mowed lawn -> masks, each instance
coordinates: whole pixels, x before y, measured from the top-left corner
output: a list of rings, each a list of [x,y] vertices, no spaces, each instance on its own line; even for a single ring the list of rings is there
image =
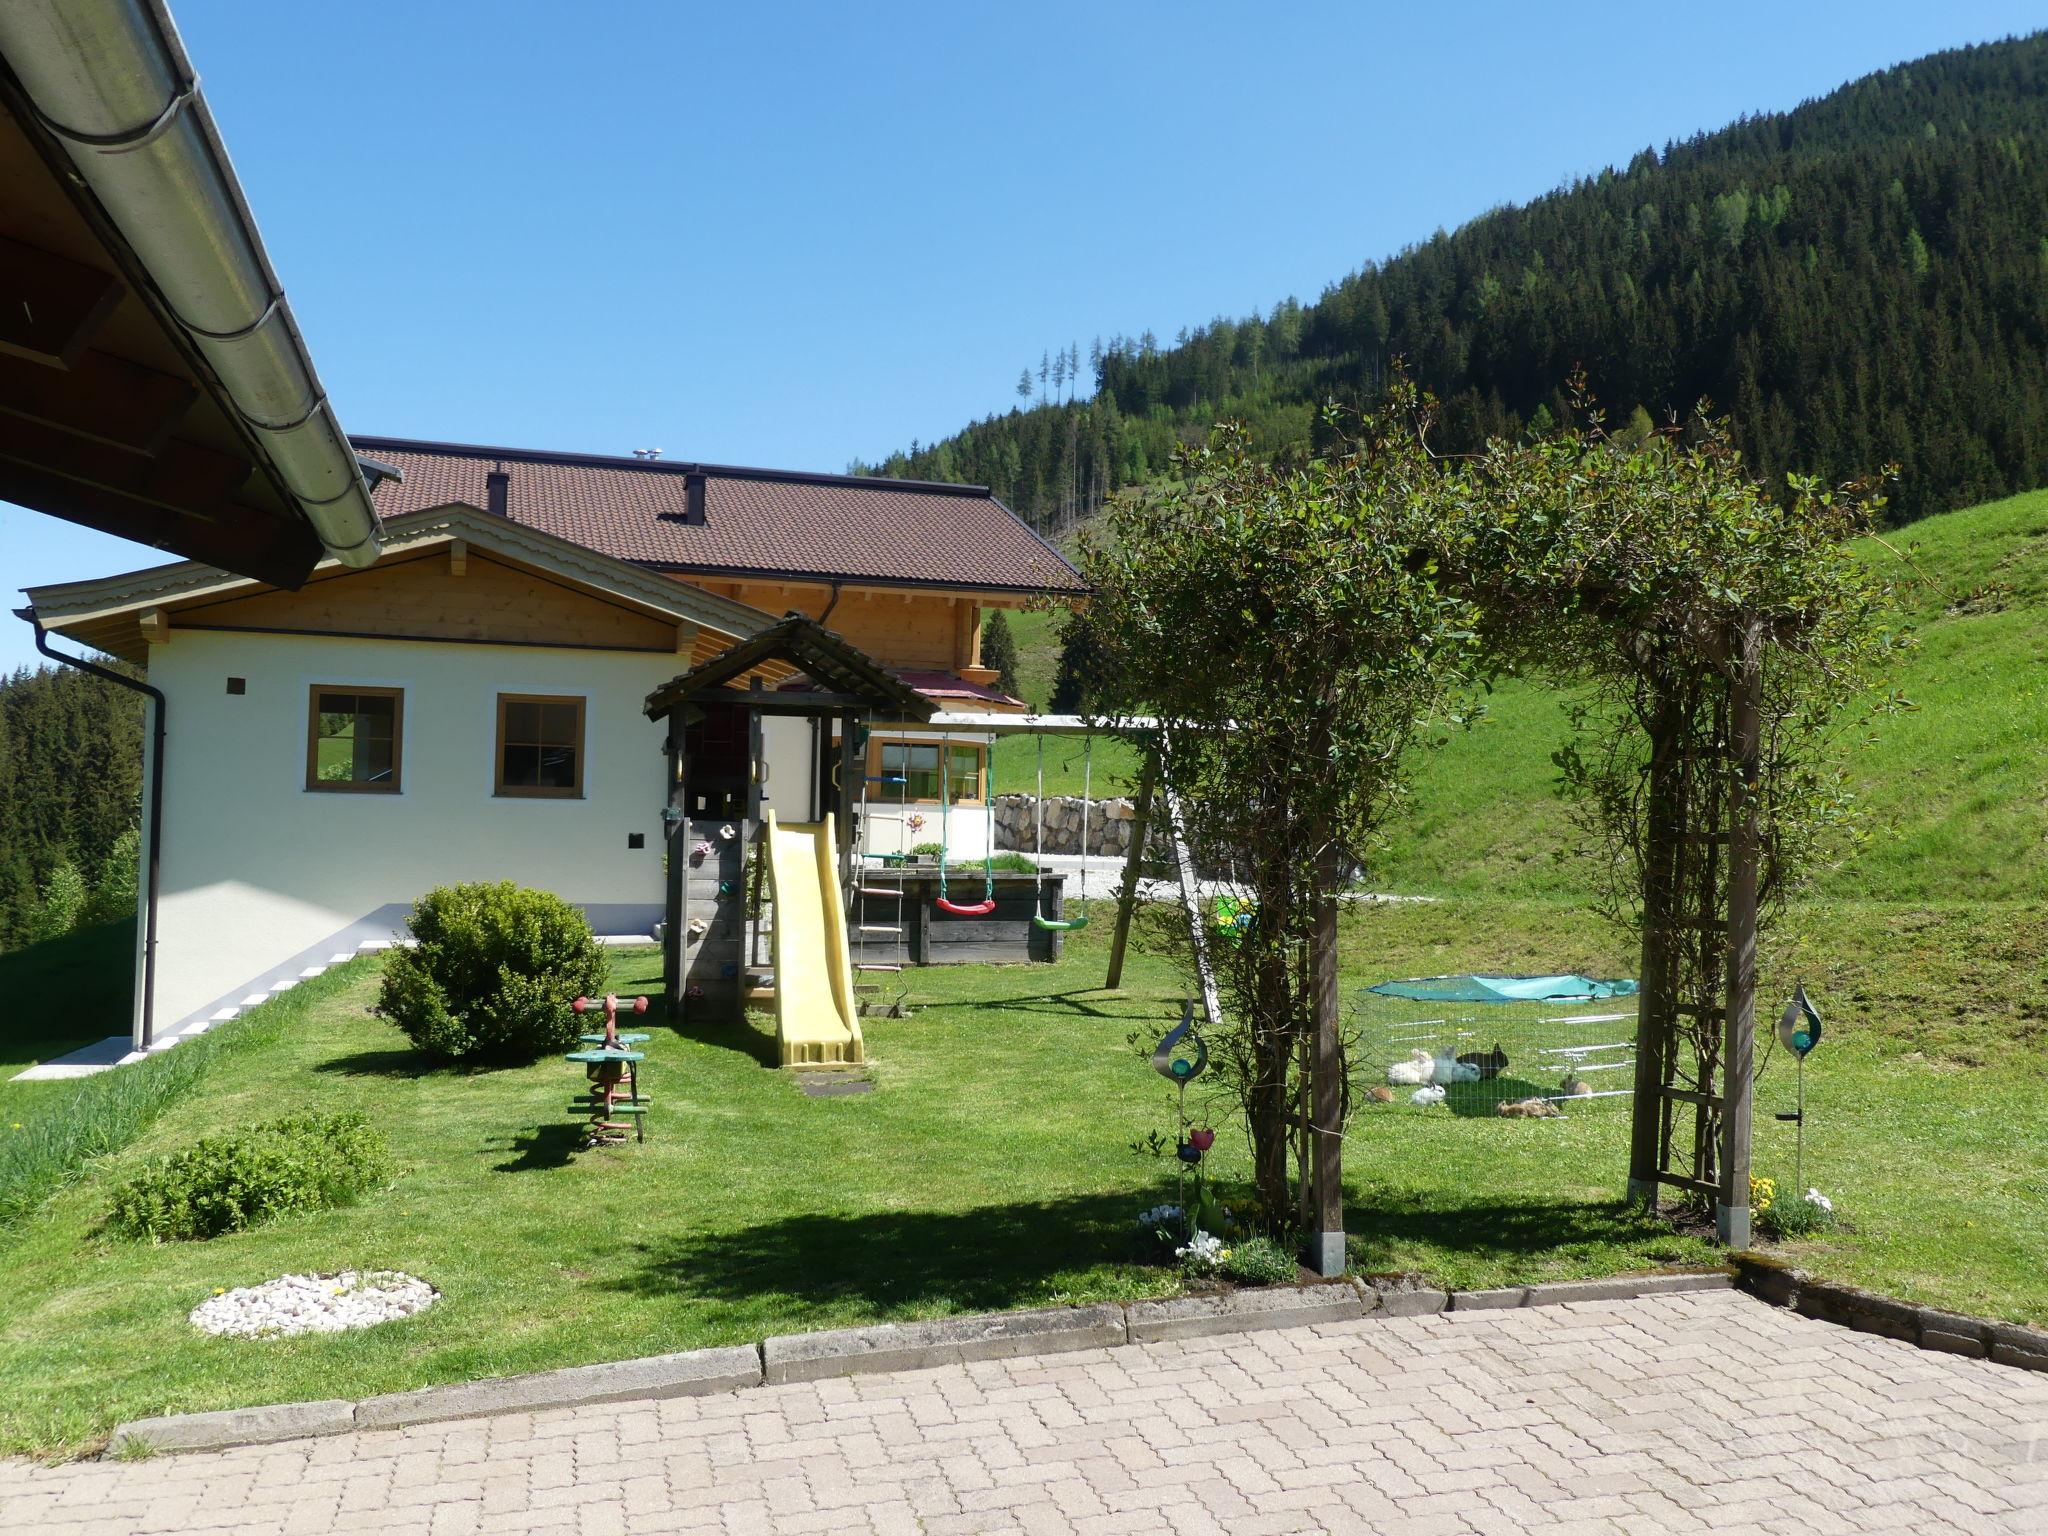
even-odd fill
[[[922,970],[906,977],[919,1013],[868,1022],[873,1093],[814,1100],[772,1067],[770,1023],[678,1034],[656,1021],[645,1081],[655,1103],[646,1144],[584,1153],[568,1106],[580,1076],[564,1062],[478,1075],[425,1069],[396,1032],[372,1016],[374,960],[322,979],[301,1024],[252,1034],[132,1148],[97,1165],[0,1244],[0,1450],[65,1453],[90,1447],[122,1418],[261,1402],[364,1395],[445,1381],[748,1340],[776,1331],[1173,1291],[1173,1276],[1135,1263],[1132,1216],[1173,1189],[1172,1164],[1132,1151],[1131,1142],[1172,1128],[1170,1092],[1141,1054],[1178,1013],[1178,984],[1165,960],[1138,956],[1120,997],[1099,992],[1108,923],[1097,922],[1056,966]],[[2048,1115],[2038,981],[2048,964],[2041,908],[1867,908],[1805,911],[1779,941],[1766,983],[1771,996],[1803,974],[1828,1014],[1830,1037],[1810,1066],[1809,1177],[1838,1199],[1851,1228],[1796,1255],[1824,1272],[1970,1311],[2048,1320]],[[1626,1114],[1514,1121],[1366,1112],[1346,1144],[1355,1267],[1420,1270],[1447,1284],[1475,1286],[1713,1260],[1713,1248],[1623,1207]],[[109,1188],[141,1161],[208,1133],[310,1108],[365,1110],[387,1131],[404,1172],[360,1205],[203,1243],[146,1246],[101,1233]],[[1373,978],[1492,967],[1628,970],[1627,947],[1579,909],[1541,904],[1444,903],[1351,911],[1344,935],[1347,992]],[[406,1269],[432,1280],[445,1298],[422,1316],[360,1333],[277,1342],[206,1339],[185,1318],[213,1288],[357,1266]],[[1760,1089],[1758,1169],[1790,1180],[1791,1132],[1767,1116],[1790,1105],[1790,1071],[1775,1060]],[[622,991],[657,991],[656,957],[636,950],[615,956]],[[1217,1108],[1219,1172],[1242,1176],[1245,1137]],[[40,1112],[60,1112],[67,1085],[54,1084]]]

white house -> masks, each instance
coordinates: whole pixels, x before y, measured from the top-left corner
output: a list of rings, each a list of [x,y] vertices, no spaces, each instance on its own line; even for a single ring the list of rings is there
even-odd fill
[[[158,840],[154,911],[145,880],[134,1031],[138,1047],[164,1041],[401,930],[409,903],[438,883],[499,878],[551,890],[582,907],[602,934],[644,935],[661,913],[665,744],[641,707],[654,688],[795,610],[817,619],[945,708],[1022,709],[978,662],[981,611],[1082,590],[1073,568],[983,489],[358,438],[385,524],[385,555],[368,570],[325,561],[296,592],[192,562],[29,591],[33,621],[48,631],[144,665],[164,714],[161,798],[145,806],[144,848]],[[951,803],[954,848],[972,857],[984,849],[985,742],[877,724],[868,749],[870,847],[881,852],[937,838],[942,803]],[[741,794],[747,770],[745,737],[715,715],[691,727],[693,814],[721,815],[720,796]],[[764,739],[767,796],[803,784],[819,749],[801,721],[780,721]]]

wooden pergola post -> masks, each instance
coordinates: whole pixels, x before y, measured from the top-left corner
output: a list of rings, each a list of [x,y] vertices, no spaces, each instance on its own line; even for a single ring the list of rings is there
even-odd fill
[[[1136,901],[1146,835],[1156,791],[1159,766],[1155,753],[1148,752],[1143,763],[1133,815],[1130,846],[1127,852],[1104,988],[1111,991],[1121,987],[1129,933]]]
[[[1652,728],[1646,862],[1628,1196],[1631,1202],[1654,1210],[1658,1202],[1672,1108],[1665,1092],[1670,1085],[1670,1064],[1678,1043],[1674,934],[1684,824],[1679,802],[1682,748],[1677,711],[1667,696],[1656,712]]]
[[[1751,1242],[1750,1195],[1759,847],[1757,792],[1760,778],[1763,641],[1759,626],[1753,621],[1744,623],[1733,646],[1730,721],[1729,859],[1727,877],[1727,954],[1720,1157],[1716,1226],[1721,1242],[1743,1249]]]
[[[1337,938],[1341,858],[1334,842],[1318,857],[1319,872],[1310,957],[1314,1033],[1311,1083],[1313,1226],[1310,1255],[1318,1275],[1340,1277],[1346,1270],[1342,1177],[1343,1064],[1340,1033]]]

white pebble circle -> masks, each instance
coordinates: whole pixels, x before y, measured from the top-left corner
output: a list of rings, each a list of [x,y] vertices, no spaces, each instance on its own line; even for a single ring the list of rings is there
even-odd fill
[[[227,1290],[203,1300],[190,1314],[190,1322],[203,1332],[220,1336],[260,1338],[361,1329],[417,1313],[436,1302],[440,1293],[424,1280],[398,1271],[349,1271],[333,1274],[292,1274],[258,1285]]]

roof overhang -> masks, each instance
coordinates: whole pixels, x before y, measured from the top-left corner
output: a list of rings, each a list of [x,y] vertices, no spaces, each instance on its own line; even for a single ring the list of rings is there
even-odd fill
[[[326,555],[362,566],[376,559],[378,524],[360,468],[325,398],[174,27],[160,0],[7,0],[0,8],[0,499],[285,587],[296,587]]]
[[[863,652],[806,615],[791,613],[654,690],[643,707],[650,719],[713,703],[732,703],[764,713],[795,714],[866,712],[894,720],[922,722],[932,716],[937,705]],[[799,691],[765,686],[770,678],[797,675],[810,679],[811,688]]]
[[[458,543],[566,581],[653,616],[693,625],[736,641],[774,623],[771,615],[465,504],[458,503],[393,519],[384,524],[384,551],[394,559]],[[259,592],[276,586],[213,565],[189,561],[90,580],[26,589],[30,607],[41,626],[112,654],[143,659],[125,639],[142,615],[158,609],[173,615],[182,606]],[[309,576],[314,581],[348,575],[349,567],[331,557],[318,563]]]

